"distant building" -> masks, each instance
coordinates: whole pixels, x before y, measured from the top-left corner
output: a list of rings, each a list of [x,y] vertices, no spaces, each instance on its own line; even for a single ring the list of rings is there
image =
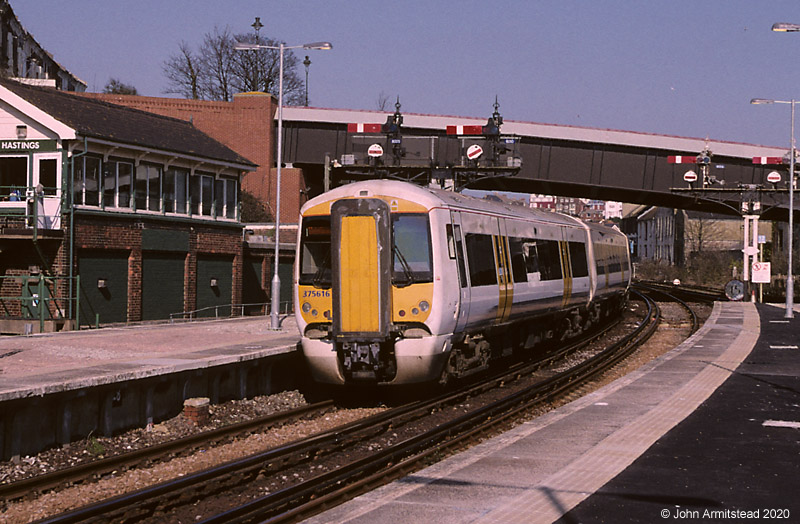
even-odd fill
[[[728,252],[740,255],[743,244],[742,219],[738,217],[732,216],[656,207],[648,207],[640,206],[635,216],[637,227],[635,237],[629,234],[629,238],[635,241],[635,256],[640,260],[660,260],[670,264],[683,265],[691,261],[694,256],[706,252]],[[759,233],[768,239],[772,239],[772,223],[763,221],[759,225]],[[625,226],[628,219],[622,221]]]
[[[15,79],[21,82],[50,87],[54,87],[61,90],[83,92],[86,88],[86,84],[53,59],[52,55],[42,48],[36,41],[31,34],[26,31],[16,16],[7,0],[0,0],[0,75]]]

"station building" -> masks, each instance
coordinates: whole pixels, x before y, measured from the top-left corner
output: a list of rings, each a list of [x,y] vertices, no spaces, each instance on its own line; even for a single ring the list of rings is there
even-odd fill
[[[0,78],[0,332],[16,333],[60,330],[88,324],[164,319],[177,312],[204,310],[206,314],[215,315],[214,308],[241,303],[244,261],[240,212],[240,186],[243,175],[256,170],[256,164],[184,120],[157,115],[50,88],[32,86]],[[230,315],[230,309],[216,313]]]

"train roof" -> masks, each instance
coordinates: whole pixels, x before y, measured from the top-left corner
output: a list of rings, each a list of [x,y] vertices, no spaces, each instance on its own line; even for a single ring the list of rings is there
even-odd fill
[[[478,198],[460,193],[431,187],[424,187],[406,182],[391,180],[371,180],[351,183],[334,189],[310,200],[303,206],[301,213],[307,209],[329,200],[368,196],[378,196],[397,197],[412,201],[429,209],[441,207],[474,211],[514,218],[514,217],[557,225],[585,227],[586,223],[576,218],[558,213]],[[603,225],[591,224],[591,228],[600,231],[609,232],[614,230]]]
[[[517,205],[513,205],[481,199],[460,193],[436,188],[424,187],[406,182],[390,180],[373,180],[357,182],[341,186],[308,201],[303,207],[302,211],[326,201],[349,197],[378,196],[397,197],[412,201],[429,209],[443,207],[472,210],[512,217],[518,217],[567,225],[575,225],[581,221],[567,216]]]

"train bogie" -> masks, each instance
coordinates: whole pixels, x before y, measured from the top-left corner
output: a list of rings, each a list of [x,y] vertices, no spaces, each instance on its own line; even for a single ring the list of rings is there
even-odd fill
[[[616,302],[624,301],[630,279],[627,240],[618,230],[588,225],[569,217],[469,198],[463,195],[391,181],[371,181],[344,186],[307,202],[302,211],[296,271],[296,314],[302,335],[303,351],[316,381],[335,384],[405,384],[464,376],[486,368],[491,359],[512,349],[530,347],[547,338],[573,336],[595,321]]]

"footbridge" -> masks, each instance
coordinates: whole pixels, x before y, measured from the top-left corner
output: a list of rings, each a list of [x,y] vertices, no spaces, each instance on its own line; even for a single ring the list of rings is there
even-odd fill
[[[488,119],[400,113],[399,102],[395,112],[286,107],[283,111],[283,164],[302,169],[307,195],[312,196],[341,183],[372,177],[395,178],[467,188],[590,198],[739,215],[742,201],[760,200],[763,219],[787,220],[788,166],[755,163],[754,158],[779,159],[787,153],[786,149],[732,142],[634,132],[503,120],[496,110]],[[766,177],[776,171],[781,174],[781,182],[769,183]],[[698,181],[687,183],[687,171],[695,172]]]

